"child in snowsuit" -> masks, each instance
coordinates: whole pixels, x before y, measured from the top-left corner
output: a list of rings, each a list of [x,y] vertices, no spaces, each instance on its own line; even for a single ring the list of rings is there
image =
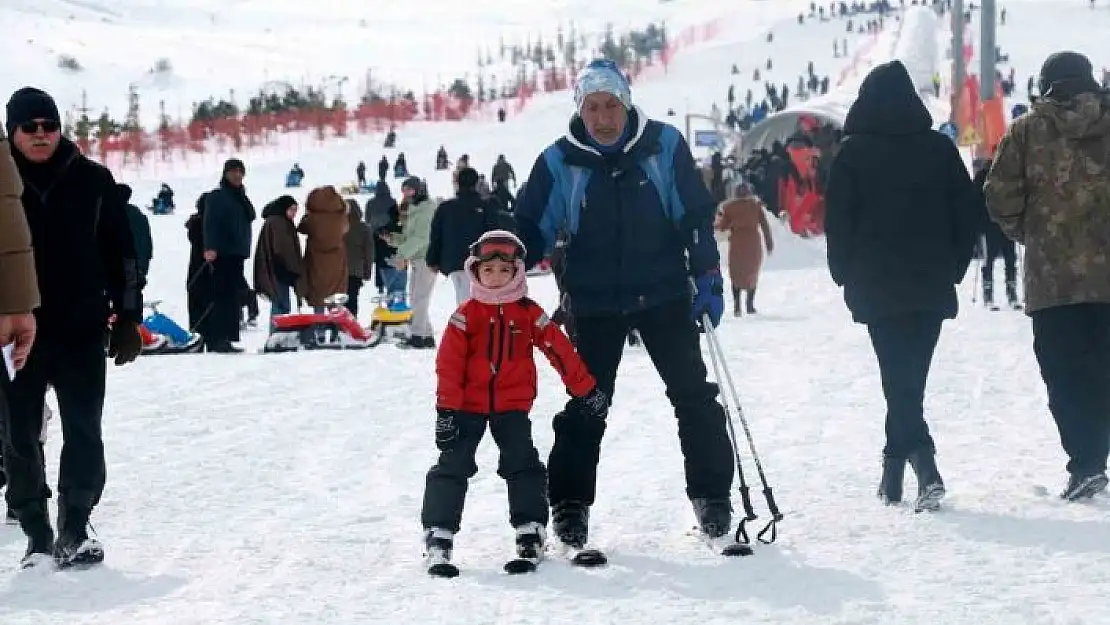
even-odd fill
[[[537,375],[532,347],[538,347],[561,376],[568,389],[587,413],[601,420],[607,415],[609,399],[586,369],[567,337],[550,321],[540,306],[526,297],[525,248],[516,236],[502,229],[485,233],[472,246],[464,269],[472,274],[471,297],[456,310],[443,334],[436,362],[437,386],[435,441],[441,456],[428,472],[421,516],[425,537],[425,558],[430,570],[437,565],[449,567],[454,534],[459,532],[468,480],[476,474],[475,453],[488,425],[501,454],[497,472],[507,483],[510,523],[516,530],[517,557],[537,563],[543,553],[548,517],[545,468],[533,443],[528,415],[537,394]]]

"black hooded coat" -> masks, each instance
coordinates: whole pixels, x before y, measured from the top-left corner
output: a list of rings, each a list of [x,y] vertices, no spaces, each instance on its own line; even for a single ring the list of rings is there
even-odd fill
[[[919,97],[905,67],[897,60],[875,67],[863,81],[858,97],[847,114],[842,145],[831,167],[827,192],[826,235],[829,270],[835,282],[844,288],[844,298],[856,322],[865,324],[893,316],[916,313],[934,313],[942,318],[955,318],[958,308],[955,287],[967,272],[978,231],[979,210],[977,193],[953,141],[932,129],[932,118]]]

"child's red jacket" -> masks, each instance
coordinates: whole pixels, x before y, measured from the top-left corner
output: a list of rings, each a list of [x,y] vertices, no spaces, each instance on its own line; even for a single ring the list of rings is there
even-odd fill
[[[538,347],[562,378],[571,395],[581,397],[592,391],[596,384],[567,337],[547,316],[539,305],[526,297],[516,302],[499,305],[486,304],[474,299],[468,300],[452,315],[442,338],[436,360],[437,386],[437,408],[484,415],[514,411],[529,412],[537,395],[537,373],[532,347]]]

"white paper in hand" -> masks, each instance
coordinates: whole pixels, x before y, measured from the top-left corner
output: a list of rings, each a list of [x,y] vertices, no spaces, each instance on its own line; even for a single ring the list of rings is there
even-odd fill
[[[13,359],[14,348],[14,344],[10,344],[2,347],[2,355],[9,379],[14,379],[15,375],[15,371]]]

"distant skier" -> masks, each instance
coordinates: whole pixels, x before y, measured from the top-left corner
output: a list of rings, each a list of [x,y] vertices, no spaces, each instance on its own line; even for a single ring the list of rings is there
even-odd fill
[[[1008,304],[1012,309],[1019,310],[1021,306],[1018,296],[1016,282],[1017,276],[1015,243],[1006,237],[999,225],[990,219],[987,211],[985,199],[983,199],[981,213],[982,235],[984,243],[984,257],[982,263],[982,296],[984,305],[995,310],[993,282],[995,259],[1001,256],[1004,262],[1005,289]],[[992,162],[988,159],[979,164],[973,179],[977,188],[981,191],[985,185]]]
[[[506,159],[504,154],[500,154],[497,159],[492,169],[490,180],[495,188],[501,183],[507,187],[511,181],[514,186],[517,182],[515,172],[512,166]]]
[[[387,177],[390,168],[390,164],[387,156],[383,155],[378,164],[379,181],[385,181]]]
[[[356,173],[357,183],[360,188],[363,188],[367,186],[366,171],[366,166],[364,162],[360,161],[356,168]]]
[[[394,178],[408,178],[408,171],[406,158],[404,152],[400,152],[395,160],[393,168]]]
[[[470,298],[451,315],[435,360],[437,374],[435,444],[441,453],[435,465],[428,471],[421,514],[425,535],[425,562],[432,575],[452,577],[459,573],[451,561],[455,535],[460,528],[468,480],[476,473],[475,455],[488,426],[501,453],[497,472],[507,481],[510,523],[515,530],[517,562],[506,566],[510,572],[524,572],[536,567],[544,551],[549,514],[544,467],[533,442],[529,417],[537,392],[533,350],[537,348],[545,355],[587,417],[603,421],[610,401],[590,374],[567,337],[527,295],[524,245],[511,232],[494,230],[473,242],[464,268],[471,276]]]

